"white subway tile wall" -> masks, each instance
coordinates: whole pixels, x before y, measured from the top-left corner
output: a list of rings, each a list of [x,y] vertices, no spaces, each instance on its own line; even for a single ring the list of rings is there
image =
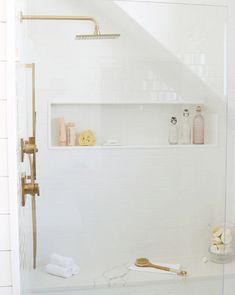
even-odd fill
[[[7,130],[6,119],[7,105],[6,101],[2,100],[2,102],[0,99],[0,123],[1,127],[0,132],[0,138],[4,139],[5,138],[7,137]]]
[[[2,287],[1,290],[1,295],[12,295],[12,288],[10,287]]]
[[[9,227],[9,215],[0,215],[0,251],[9,251],[10,249],[10,244]]]
[[[10,211],[9,206],[8,183],[8,175],[7,146],[8,142],[7,137],[7,122],[6,124],[7,116],[7,108],[6,85],[6,30],[7,26],[6,9],[6,0],[0,0],[0,68],[0,295],[11,295],[12,291],[11,258],[10,231]]]
[[[11,257],[10,259],[11,254],[10,251],[1,251],[0,254],[0,259],[1,263],[0,270],[0,286],[6,287],[11,285],[12,280],[11,279]],[[1,288],[0,290],[0,295],[1,293]]]
[[[0,177],[0,187],[1,191],[0,198],[0,214],[8,214],[9,212],[9,200],[7,196],[8,196],[8,177]]]
[[[195,212],[204,212],[204,216],[216,214],[208,212],[204,208],[209,208],[211,200],[207,198],[207,207],[202,199],[212,193],[208,190],[203,191],[203,187],[207,187],[207,183],[203,183],[210,172],[205,170],[197,180],[198,188],[194,190],[183,182],[179,184],[177,191],[170,190],[168,180],[170,175],[177,183],[179,170],[168,171],[164,176],[161,170],[164,165],[164,160],[177,160],[180,166],[186,163],[186,167],[180,167],[182,174],[190,175],[193,161],[193,165],[199,165],[196,158],[191,160],[192,153],[179,151],[175,158],[167,158],[164,152],[157,155],[153,152],[144,157],[138,153],[125,153],[122,164],[115,160],[115,155],[112,151],[107,153],[107,158],[104,163],[98,154],[83,163],[81,157],[74,154],[76,161],[67,162],[67,166],[72,167],[80,176],[79,187],[75,193],[70,196],[70,188],[58,174],[54,179],[41,178],[43,184],[49,186],[46,208],[54,203],[53,195],[57,197],[56,202],[60,202],[62,212],[57,212],[59,217],[63,214],[67,204],[64,197],[68,195],[75,208],[87,209],[89,220],[85,220],[83,228],[77,231],[81,235],[87,236],[91,227],[96,224],[98,233],[105,231],[106,235],[111,237],[110,242],[115,241],[116,231],[109,233],[109,228],[105,228],[106,221],[114,218],[114,228],[120,228],[120,217],[126,207],[130,208],[127,219],[137,221],[125,224],[125,231],[122,238],[126,237],[125,232],[130,232],[134,227],[132,234],[133,238],[127,239],[123,249],[120,245],[120,253],[128,250],[127,254],[134,250],[140,255],[145,246],[139,238],[138,223],[142,221],[130,209],[138,203],[142,209],[149,213],[154,221],[153,226],[146,237],[150,250],[155,243],[152,238],[158,230],[159,237],[165,235],[164,231],[169,230],[169,245],[174,245],[176,231],[173,220],[161,208],[166,208],[170,213],[175,214],[174,206],[178,202],[193,202],[197,199],[196,208],[191,208],[185,216],[183,210],[178,212],[181,242],[178,242],[188,250],[185,256],[191,256],[191,252],[203,252],[207,233],[203,231],[207,219],[200,221],[193,234],[204,238],[197,244],[190,245],[187,230],[191,229],[198,217]],[[86,56],[82,56],[85,65],[80,64],[82,70],[77,69],[73,72],[67,68],[70,78],[73,74],[80,83],[75,84],[73,79],[64,80],[59,76],[60,71],[56,68],[47,74],[39,86],[42,97],[45,90],[53,89],[56,97],[63,96],[63,92],[69,89],[71,93],[76,93],[81,100],[83,96],[91,100],[95,96],[97,100],[132,100],[144,97],[150,100],[171,99],[177,94],[157,76],[151,69],[151,65],[145,67],[140,63],[132,63],[121,57],[116,60],[105,56],[102,64],[95,66],[95,60],[85,60]],[[5,9],[7,0],[0,0],[0,143],[0,295],[12,295],[12,285],[10,256],[9,225],[8,176],[7,158],[6,93],[5,85],[6,77],[5,67],[6,63],[6,47],[2,46],[6,40],[6,27],[7,23]],[[204,63],[204,53],[197,54],[193,52],[180,57],[202,80],[211,75]],[[207,156],[211,150],[203,150],[199,155],[201,162],[208,160],[208,166],[212,167],[216,151]],[[45,98],[39,107],[42,111],[40,132],[45,132],[47,115]],[[40,240],[48,241],[48,234],[54,229],[52,224],[48,231],[48,225],[47,220],[41,226],[41,233]],[[127,162],[133,169],[133,176],[128,180],[134,185],[139,182],[136,188],[130,191],[130,184],[125,176],[125,166]],[[146,193],[143,188],[161,178],[163,184],[162,187],[154,186],[145,200]],[[103,212],[103,205],[96,201],[95,196],[112,207],[116,215],[112,216],[109,211]],[[147,210],[146,201],[155,203],[156,195],[161,205],[150,212]],[[214,187],[216,193],[212,200],[223,201],[219,194],[223,192],[219,185]],[[110,183],[106,184],[110,193],[105,200],[104,182],[105,176],[110,177]],[[40,59],[39,74],[43,74],[50,61],[43,64],[44,59]],[[74,235],[74,221],[71,216],[71,223],[68,229],[68,236]],[[79,171],[81,162],[91,175],[82,175],[83,170]],[[88,199],[77,201],[77,195],[81,195],[86,191]],[[165,244],[164,243],[158,247],[162,249],[159,254],[166,255]],[[61,237],[58,232],[54,243],[60,245]],[[166,225],[164,229],[158,227],[159,219]],[[47,254],[44,250],[50,251],[50,247],[41,249],[43,255]],[[222,172],[214,175],[215,179],[220,179]],[[192,220],[186,228],[180,226],[185,224],[188,220]],[[139,243],[139,250],[133,245],[133,241]],[[47,150],[42,149],[42,156],[46,157]],[[75,188],[77,181],[75,176],[72,180]],[[56,180],[59,184],[58,192],[55,188]],[[148,173],[152,176],[147,179],[143,177]],[[211,85],[217,84],[217,80],[212,80]],[[93,185],[90,187],[90,178],[94,180]],[[184,200],[179,192],[185,192]],[[145,166],[145,171],[136,169]],[[42,146],[45,147],[47,143],[42,141]],[[51,159],[56,159],[55,155],[51,155]],[[112,191],[114,187],[118,187],[116,191]],[[74,216],[78,215],[74,208]],[[156,159],[152,162],[151,155]],[[186,177],[186,183],[191,181]],[[101,79],[97,83],[97,76]],[[156,212],[159,218],[155,219]],[[144,164],[140,163],[142,157]],[[180,252],[175,255],[182,256]],[[45,172],[50,175],[50,170]],[[94,169],[94,161],[97,165]],[[220,161],[217,165],[223,165]],[[110,170],[113,174],[109,176]],[[97,247],[102,246],[101,242]],[[54,75],[54,71],[59,74]]]
[[[0,170],[0,176],[5,177],[8,175],[7,157],[7,139],[0,139],[0,163],[1,161]]]
[[[41,196],[38,200],[38,223],[39,235],[38,244],[39,250],[38,261],[44,263],[51,252],[67,253],[82,264],[90,265],[94,262],[102,268],[111,268],[110,263],[119,265],[121,261],[131,261],[140,256],[157,257],[167,261],[176,260],[180,261],[193,259],[201,261],[201,257],[207,254],[207,224],[216,217],[223,215],[224,197],[224,123],[223,116],[224,108],[220,106],[222,86],[216,93],[220,98],[215,100],[215,93],[209,93],[200,79],[204,79],[210,85],[207,71],[211,64],[216,75],[221,77],[223,72],[223,64],[217,65],[217,57],[213,54],[215,41],[219,53],[223,52],[223,31],[216,35],[217,42],[207,31],[204,43],[195,48],[195,43],[182,39],[180,60],[165,52],[162,43],[179,54],[179,44],[172,45],[172,32],[162,34],[161,44],[152,40],[152,35],[146,33],[148,23],[136,25],[136,20],[141,19],[143,5],[140,1],[141,9],[133,10],[139,13],[133,22],[131,18],[126,16],[130,12],[128,7],[121,5],[125,9],[125,13],[113,7],[112,21],[123,22],[128,30],[121,31],[122,37],[117,41],[91,43],[87,42],[74,42],[64,25],[57,23],[48,25],[46,34],[44,24],[31,24],[30,29],[30,48],[38,48],[43,44],[43,50],[34,50],[29,59],[36,61],[37,81],[38,141],[38,176],[42,190]],[[57,151],[49,149],[45,132],[48,128],[48,102],[52,100],[61,101],[110,101],[121,102],[126,101],[199,100],[204,99],[205,90],[211,99],[206,101],[207,109],[218,108],[221,116],[219,147],[196,150],[179,149],[139,150],[83,150]],[[180,6],[175,22],[177,26],[182,12],[190,20],[194,15],[196,28],[200,17],[202,29],[208,18],[213,19],[217,16],[215,25],[219,27],[223,24],[225,15],[224,9],[212,8]],[[155,21],[161,18],[161,8],[167,14],[169,7],[153,3],[146,11],[145,15],[152,16],[155,30],[161,27]],[[106,17],[92,7],[83,13],[97,16],[105,30],[119,32],[120,28],[112,28],[111,24],[102,22]],[[155,112],[158,126],[162,126],[162,115],[168,119],[174,111],[167,106],[158,107]],[[59,7],[71,15],[81,13],[81,6],[70,7],[67,0],[61,1]],[[77,129],[86,128],[78,115],[70,110],[66,118],[65,110],[62,114],[66,120],[73,120],[72,114],[78,117]],[[49,2],[45,1],[31,1],[33,11],[40,11]],[[128,127],[120,115],[118,124],[126,131]],[[130,116],[134,124],[138,123],[135,116]],[[89,257],[85,257],[87,252],[87,245],[91,245],[89,249]],[[100,256],[99,252],[106,252],[105,258]],[[99,114],[104,120],[104,114],[101,110]],[[107,1],[101,1],[106,9]],[[53,35],[55,31],[60,32],[57,36]],[[209,49],[206,44],[213,43]],[[45,162],[54,164],[45,166]],[[179,32],[186,32],[179,27]],[[147,41],[145,47],[142,40]],[[47,208],[57,208],[52,211]],[[142,126],[137,125],[140,131]],[[152,132],[153,137],[157,134]],[[166,57],[161,61],[162,56]]]
[[[0,61],[0,101],[5,100],[6,100],[6,63]],[[5,130],[5,128],[0,128],[3,129]]]
[[[1,22],[0,25],[0,44],[6,44],[6,24],[5,22]],[[0,46],[0,61],[5,61],[6,59],[6,46]]]
[[[6,21],[6,0],[0,0],[0,22],[2,22]]]

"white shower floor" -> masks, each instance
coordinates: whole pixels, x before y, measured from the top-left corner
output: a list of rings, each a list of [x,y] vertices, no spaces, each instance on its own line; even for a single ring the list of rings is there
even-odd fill
[[[170,295],[180,294],[201,295],[221,295],[223,287],[223,265],[216,264],[209,262],[204,264],[201,260],[196,260],[184,265],[184,267],[188,272],[188,278],[182,278],[176,275],[130,271],[126,265],[115,266],[103,271],[95,267],[91,269],[81,267],[80,274],[69,279],[65,279],[49,275],[45,271],[45,266],[41,265],[34,271],[30,273],[30,280],[32,288],[30,293],[36,293],[45,295],[55,291],[54,295],[77,295],[106,295],[123,294],[127,295],[138,294],[138,290],[143,294],[149,295],[153,294]],[[226,276],[231,282],[235,282],[235,262],[227,264],[225,268]],[[226,295],[231,293],[227,292]]]

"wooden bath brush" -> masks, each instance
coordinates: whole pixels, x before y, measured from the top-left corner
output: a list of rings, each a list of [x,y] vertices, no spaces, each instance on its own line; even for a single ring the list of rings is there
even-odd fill
[[[170,272],[176,273],[177,275],[181,276],[185,276],[187,275],[187,271],[180,270],[167,267],[158,265],[152,263],[146,258],[138,258],[135,263],[136,266],[139,267],[150,267],[165,271]]]

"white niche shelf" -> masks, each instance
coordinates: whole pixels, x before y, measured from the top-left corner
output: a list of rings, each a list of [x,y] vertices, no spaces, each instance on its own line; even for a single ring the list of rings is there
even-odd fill
[[[215,147],[217,143],[217,116],[209,112],[202,101],[185,102],[183,101],[163,102],[78,102],[49,102],[49,120],[50,124],[49,131],[49,147],[53,149],[63,150],[80,149],[129,149],[133,148],[138,149],[173,148],[173,149],[184,148],[196,148]],[[168,138],[169,124],[171,116],[177,116],[179,127],[182,113],[185,108],[189,109],[191,122],[197,105],[203,105],[205,121],[205,145],[168,145]],[[66,122],[75,122],[77,133],[90,129],[96,134],[97,142],[96,146],[75,146],[71,147],[67,146],[63,147],[59,146],[58,136],[59,132],[58,118],[63,116]],[[116,146],[108,143],[114,141],[117,142]]]

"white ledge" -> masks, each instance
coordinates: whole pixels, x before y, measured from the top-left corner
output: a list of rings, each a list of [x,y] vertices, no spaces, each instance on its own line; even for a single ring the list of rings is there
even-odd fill
[[[186,149],[184,148],[190,149],[190,148],[194,149],[194,148],[198,149],[209,148],[213,148],[217,147],[217,144],[206,144],[200,145],[190,144],[188,145],[107,145],[87,146],[50,146],[49,149],[56,150],[62,150],[60,151],[69,150],[92,150],[111,149],[160,149]]]

